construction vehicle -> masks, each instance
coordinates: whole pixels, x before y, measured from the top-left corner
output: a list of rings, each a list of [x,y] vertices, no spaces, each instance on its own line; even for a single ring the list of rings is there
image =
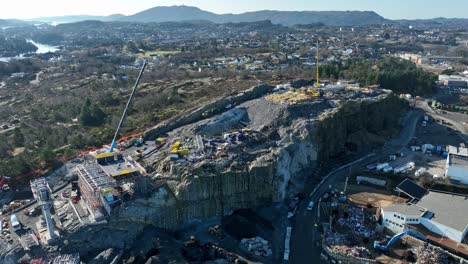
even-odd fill
[[[320,92],[317,92],[312,89],[308,89],[306,93],[312,97],[320,97]]]
[[[137,149],[136,151],[135,149],[135,154],[137,158],[142,158],[143,154],[143,152],[141,150]]]
[[[124,120],[129,107],[138,86],[147,63],[148,62],[144,61],[141,69],[138,76],[133,88],[122,115],[117,127],[116,131],[109,150],[109,153],[114,153],[114,149],[116,145],[119,132]]]
[[[155,144],[158,146],[163,145],[167,140],[167,138],[160,137],[155,140]]]
[[[181,147],[181,142],[177,141],[171,146],[171,149],[170,154],[178,154],[179,156],[184,155],[188,155],[189,153],[189,149],[185,147]]]
[[[392,237],[386,245],[383,244],[378,241],[374,241],[374,248],[383,251],[388,251],[391,245],[392,245],[397,241],[403,236],[406,235],[410,235],[415,237],[424,241],[426,241],[426,239],[423,235],[419,233],[414,230],[409,229],[396,235]]]

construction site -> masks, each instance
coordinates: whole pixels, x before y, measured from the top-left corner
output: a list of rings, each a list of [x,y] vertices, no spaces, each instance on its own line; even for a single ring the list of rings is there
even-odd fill
[[[276,263],[282,256],[283,224],[295,215],[288,214],[283,204],[287,199],[300,193],[311,172],[318,171],[337,157],[364,152],[383,143],[399,130],[399,118],[406,109],[407,103],[390,92],[376,87],[362,87],[340,83],[324,85],[316,82],[314,86],[282,85],[276,87],[261,84],[229,97],[219,98],[196,109],[191,109],[135,136],[119,140],[121,129],[146,64],[143,64],[111,143],[81,157],[71,173],[73,180],[57,189],[51,189],[44,177],[30,183],[35,200],[32,204],[23,204],[7,212],[17,215],[20,227],[0,241],[9,251],[20,255],[18,244],[30,257],[25,259],[31,263],[75,263],[99,259],[108,250],[112,249],[111,259],[132,258],[135,253],[123,249],[136,248],[146,256],[154,250],[138,242],[149,228],[174,231],[181,229],[179,239],[184,241],[177,252],[187,261],[225,259],[242,264],[240,255],[246,255],[255,262]],[[325,220],[322,247],[331,255],[340,255],[368,261],[387,256],[373,246],[374,240],[382,237],[384,230],[377,227],[376,208],[356,204],[331,187],[317,207]],[[405,255],[390,248],[390,257],[422,259],[431,247],[415,242],[412,256],[407,249]],[[283,205],[260,215],[249,216],[242,209],[268,207],[273,204]],[[201,232],[186,228],[208,220],[217,226]]]

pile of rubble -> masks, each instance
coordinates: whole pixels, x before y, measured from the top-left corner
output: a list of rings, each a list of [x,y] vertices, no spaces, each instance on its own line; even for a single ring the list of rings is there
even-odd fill
[[[364,237],[368,238],[374,235],[374,231],[372,227],[369,227],[368,223],[372,223],[373,220],[371,215],[366,212],[360,208],[352,207],[348,209],[348,218],[339,218],[337,222],[338,225],[343,227],[344,226],[350,228],[354,236],[360,237]]]
[[[441,248],[433,246],[429,244],[425,243],[424,245],[417,247],[414,251],[414,253],[417,257],[418,262],[416,263],[423,264],[435,263],[442,264],[449,264],[454,263],[454,262],[450,260],[448,255]]]
[[[357,241],[356,237],[351,235],[336,233],[328,231],[325,234],[324,238],[324,242],[329,246],[344,245],[348,246],[357,244],[360,241]]]
[[[376,235],[372,225],[372,216],[360,208],[352,207],[348,209],[346,217],[339,218],[337,221],[337,229],[343,228],[347,230],[346,232],[335,232],[327,231],[324,236],[324,243],[329,246],[332,251],[340,255],[363,258],[370,258],[371,254],[368,248],[358,246],[364,239],[371,240],[372,237]]]
[[[263,256],[267,257],[272,255],[272,251],[268,241],[260,237],[256,237],[252,238],[245,238],[241,240],[241,247],[251,252],[257,256]]]
[[[340,246],[336,245],[331,247],[331,250],[334,252],[344,256],[355,257],[364,258],[368,258],[372,257],[370,252],[367,248],[363,247],[356,247]]]

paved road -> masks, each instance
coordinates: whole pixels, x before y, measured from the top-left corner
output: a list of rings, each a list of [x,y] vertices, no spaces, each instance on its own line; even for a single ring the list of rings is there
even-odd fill
[[[463,124],[458,121],[460,120],[456,120],[449,115],[442,115],[433,110],[429,105],[428,106],[427,100],[422,100],[417,103],[416,106],[417,107],[424,110],[429,115],[433,118],[442,120],[450,124],[458,131],[458,135],[463,141],[468,142],[468,128],[463,125]]]
[[[339,181],[344,181],[349,172],[351,166],[360,166],[377,161],[379,159],[385,158],[389,155],[399,151],[407,145],[413,137],[416,130],[417,121],[423,116],[423,111],[418,110],[410,111],[403,121],[403,127],[398,138],[388,142],[383,150],[378,153],[369,155],[356,161],[347,164],[335,170],[328,174],[317,188],[315,188],[316,184],[307,183],[304,190],[305,193],[311,193],[310,199],[316,202],[316,207],[311,211],[307,211],[307,204],[309,200],[302,201],[298,209],[292,225],[293,229],[291,239],[291,251],[289,263],[295,264],[314,263],[324,263],[320,258],[321,251],[320,242],[320,236],[319,229],[313,225],[320,223],[317,212],[317,203],[320,197],[327,189],[329,185],[336,185]]]

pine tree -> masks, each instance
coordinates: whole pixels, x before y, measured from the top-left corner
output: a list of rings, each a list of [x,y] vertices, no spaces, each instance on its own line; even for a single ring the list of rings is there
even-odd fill
[[[25,142],[24,136],[21,131],[17,126],[14,130],[13,135],[13,143],[15,147],[20,147],[24,146],[24,140]]]

